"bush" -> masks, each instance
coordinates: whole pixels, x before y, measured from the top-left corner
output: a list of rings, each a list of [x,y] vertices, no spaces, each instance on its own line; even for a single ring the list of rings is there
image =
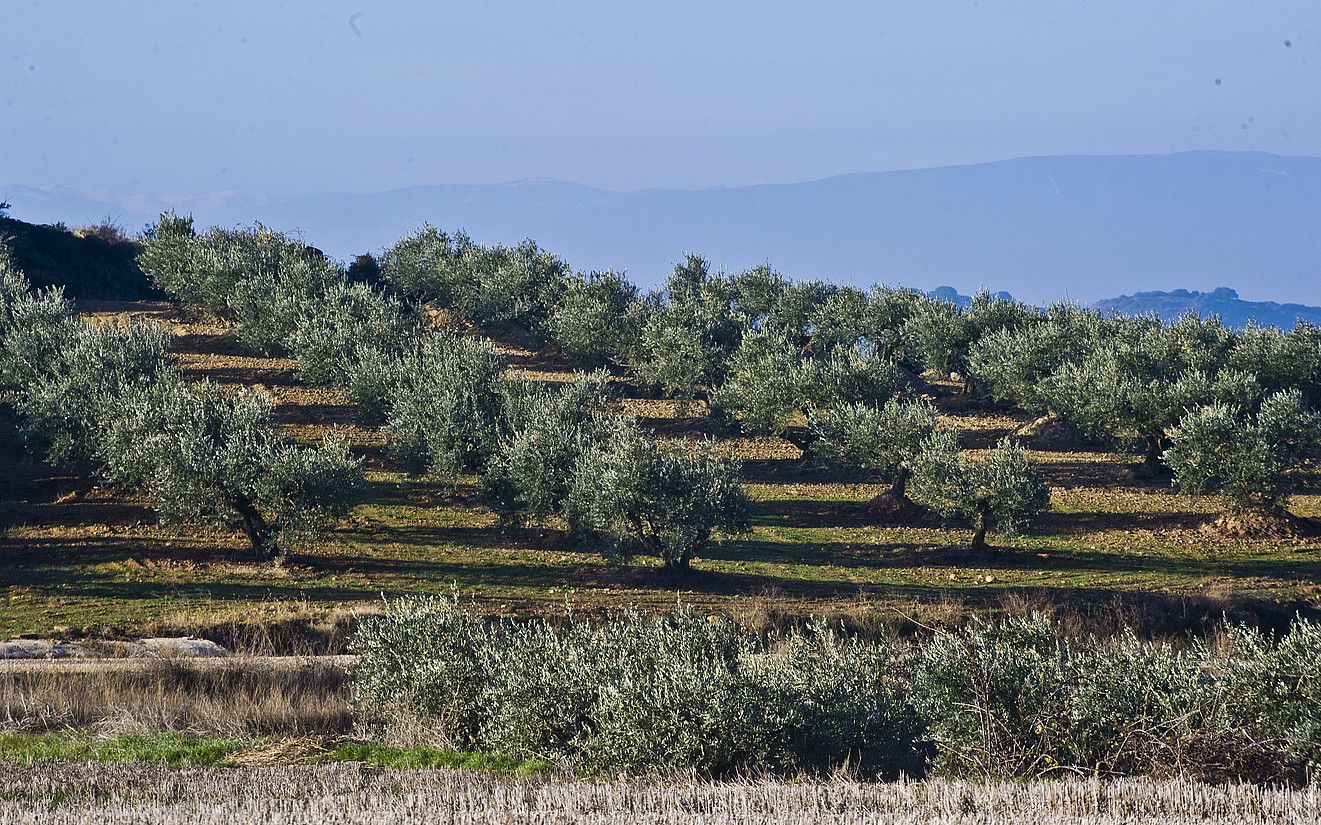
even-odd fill
[[[1289,495],[1302,483],[1304,473],[1321,453],[1321,415],[1305,406],[1301,392],[1295,389],[1274,393],[1253,414],[1236,405],[1216,403],[1196,409],[1185,416],[1170,435],[1171,446],[1164,454],[1164,460],[1174,470],[1176,487],[1188,494],[1218,493],[1234,511],[1257,508],[1285,512]]]
[[[1246,628],[1225,626],[1218,647],[1147,642],[1126,631],[1113,638],[1069,637],[1040,615],[977,622],[906,643],[868,643],[844,637],[820,624],[767,637],[745,634],[725,620],[703,619],[684,609],[664,618],[630,611],[596,622],[570,615],[563,623],[486,621],[448,601],[392,603],[385,615],[364,620],[355,639],[355,708],[370,722],[420,726],[451,746],[552,761],[590,772],[695,772],[704,776],[825,774],[846,764],[865,777],[919,776],[930,770],[955,776],[1180,775],[1218,781],[1305,782],[1321,754],[1321,627],[1301,620],[1278,641]]]
[[[876,476],[891,482],[890,496],[898,501],[906,500],[907,483],[915,460],[926,440],[936,431],[937,411],[928,401],[892,399],[881,406],[856,403],[837,404],[813,411],[809,419],[809,427],[814,434],[811,455],[821,465],[838,469],[855,476]]]
[[[611,432],[586,451],[580,460],[566,506],[571,526],[579,536],[598,545],[608,556],[625,557],[640,553],[657,556],[668,569],[687,569],[692,559],[709,546],[715,530],[740,531],[747,529],[746,499],[740,486],[736,462],[716,455],[709,443],[690,453],[661,447],[654,439],[644,436],[632,422],[616,421]]]
[[[421,718],[443,740],[456,746],[557,761],[587,771],[645,773],[687,771],[718,778],[769,770],[784,774],[826,774],[847,763],[868,777],[922,772],[914,715],[903,701],[895,656],[889,651],[849,641],[820,626],[779,639],[777,654],[724,621],[709,621],[685,611],[664,618],[629,612],[599,624],[574,618],[557,627],[544,622],[486,624],[445,602],[395,603],[385,616],[365,621],[356,639],[355,705],[370,718],[385,721]]]
[[[637,308],[638,290],[621,275],[609,271],[576,276],[568,279],[558,303],[550,312],[547,326],[551,337],[573,365],[598,366],[608,363],[623,364],[628,354],[635,349],[640,325]]]
[[[1011,534],[1030,522],[1049,507],[1050,493],[1039,470],[1022,447],[1006,437],[981,461],[970,461],[958,451],[956,433],[947,430],[938,432],[928,438],[913,461],[913,487],[921,502],[945,517],[959,517],[971,520],[975,532],[971,544],[973,550],[985,549],[985,533],[992,528],[1002,533]]]

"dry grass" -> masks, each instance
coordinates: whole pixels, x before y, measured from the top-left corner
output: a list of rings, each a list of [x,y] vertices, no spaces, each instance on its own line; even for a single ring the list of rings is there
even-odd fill
[[[57,764],[13,767],[0,778],[0,822],[80,825],[111,822],[196,823],[262,822],[283,825],[335,823],[606,823],[812,823],[968,825],[1019,821],[1043,825],[1113,825],[1136,822],[1159,822],[1168,825],[1256,825],[1315,822],[1321,819],[1321,797],[1315,789],[1296,790],[1237,785],[1211,786],[1179,781],[1069,781],[1023,784],[938,781],[862,784],[841,780],[824,783],[747,782],[712,784],[689,781],[589,782],[443,770],[408,771],[378,770],[349,764],[188,770],[182,771],[150,766]]]
[[[105,734],[175,731],[238,738],[283,735],[335,734],[348,731],[354,723],[348,707],[347,675],[340,663],[318,660],[277,661],[238,657],[234,659],[199,661],[157,659],[122,667],[0,670],[0,728],[25,732],[86,728]]]

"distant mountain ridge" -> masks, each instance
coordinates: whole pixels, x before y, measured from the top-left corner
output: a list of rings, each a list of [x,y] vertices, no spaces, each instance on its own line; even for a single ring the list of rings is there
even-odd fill
[[[1169,321],[1191,312],[1204,317],[1216,314],[1228,327],[1241,328],[1250,323],[1291,329],[1299,320],[1321,326],[1321,307],[1287,303],[1243,301],[1235,289],[1222,286],[1209,292],[1202,292],[1177,289],[1166,292],[1156,291],[1144,292],[1098,301],[1094,306],[1099,309],[1132,316],[1152,314]]]
[[[1321,304],[1321,158],[1209,151],[1161,155],[1036,157],[965,166],[845,175],[811,182],[689,190],[612,191],[546,179],[505,184],[420,186],[369,194],[338,193],[278,199],[232,192],[173,201],[193,213],[199,224],[233,225],[257,220],[284,230],[301,230],[306,241],[341,259],[381,249],[426,222],[447,230],[466,229],[478,242],[516,243],[529,236],[582,270],[621,268],[639,285],[657,285],[686,251],[696,252],[733,271],[766,262],[787,275],[863,285],[890,283],[930,290],[945,283],[968,295],[984,287],[1039,304],[1064,297],[1086,303],[1121,295],[1133,296],[1175,283],[1205,291],[1227,282],[1251,287],[1252,296]],[[106,216],[106,195],[80,201],[66,191],[0,186],[0,198],[12,201],[14,215],[31,221],[89,222]],[[135,198],[110,214],[132,229],[155,217],[147,210],[166,202]]]

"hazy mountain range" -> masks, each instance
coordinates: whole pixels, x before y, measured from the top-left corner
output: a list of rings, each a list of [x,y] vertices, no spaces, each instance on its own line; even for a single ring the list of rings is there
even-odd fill
[[[426,221],[446,230],[465,229],[479,242],[515,242],[530,236],[580,269],[624,268],[638,284],[655,285],[684,251],[696,251],[729,270],[766,262],[788,275],[862,284],[886,282],[928,289],[947,284],[966,294],[983,287],[1037,303],[1066,297],[1086,303],[1126,293],[1130,302],[1150,298],[1141,294],[1177,287],[1205,291],[1230,283],[1251,299],[1321,304],[1321,159],[1238,152],[1192,152],[1167,155],[1037,157],[966,166],[845,175],[811,182],[690,190],[609,191],[555,180],[529,180],[506,184],[421,186],[369,194],[331,193],[290,199],[229,192],[195,197],[120,197],[62,189],[0,185],[0,198],[12,201],[12,215],[28,221],[93,223],[108,215],[134,230],[168,205],[193,214],[200,224],[237,224],[259,220],[277,228],[301,231],[306,241],[339,258],[382,248]],[[1183,300],[1196,293],[1171,292],[1170,300]]]

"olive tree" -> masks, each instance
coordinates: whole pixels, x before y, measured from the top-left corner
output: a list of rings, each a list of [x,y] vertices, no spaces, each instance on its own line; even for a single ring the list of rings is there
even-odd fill
[[[1177,489],[1190,494],[1217,493],[1232,510],[1262,509],[1280,513],[1286,512],[1288,498],[1302,483],[1306,471],[1321,454],[1321,414],[1306,406],[1301,390],[1282,390],[1267,397],[1255,412],[1233,404],[1218,402],[1197,408],[1184,416],[1170,435],[1170,445],[1163,457],[1174,471]]]
[[[288,344],[299,363],[299,374],[310,383],[345,388],[351,387],[354,377],[361,369],[361,361],[373,354],[405,351],[422,334],[417,314],[407,310],[399,301],[366,284],[341,282],[333,285],[325,293],[307,299],[303,313],[289,335]]]
[[[431,301],[479,325],[497,327],[511,324],[537,336],[544,335],[550,308],[557,304],[568,270],[567,265],[529,240],[513,248],[498,245],[484,248],[463,232],[450,235],[426,224],[421,230],[399,241],[383,253],[379,261],[381,276],[406,294],[424,301]]]
[[[170,334],[162,327],[146,324],[95,327],[77,323],[70,325],[63,347],[45,362],[45,368],[27,383],[17,403],[28,439],[44,449],[50,462],[100,457],[98,445],[104,432],[113,425],[125,398],[137,398],[158,384],[178,380],[169,358]]]
[[[943,517],[965,518],[971,521],[974,533],[971,543],[972,550],[986,550],[986,534],[989,528],[1010,535],[1028,524],[1049,507],[1050,493],[1038,468],[1021,446],[1006,438],[980,460],[972,461],[958,449],[956,432],[945,430],[928,437],[913,462],[912,486],[919,500]]]
[[[635,347],[641,322],[638,306],[638,291],[622,274],[608,271],[573,276],[567,280],[558,302],[550,311],[547,324],[550,335],[571,363],[581,366],[596,366],[608,363],[623,364]]]
[[[320,303],[328,292],[346,281],[343,270],[319,251],[260,224],[238,229],[213,228],[200,235],[193,230],[191,219],[165,213],[147,235],[138,264],[155,284],[191,307],[232,322],[236,336],[245,345],[262,353],[288,346],[291,335]]]
[[[629,366],[640,381],[659,388],[669,396],[690,400],[723,381],[728,360],[739,344],[744,328],[734,309],[735,288],[724,275],[711,276],[707,261],[689,254],[666,282],[664,293],[651,297],[635,353]]]
[[[95,450],[111,480],[151,494],[164,521],[171,523],[239,524],[255,551],[286,552],[293,542],[318,532],[326,523],[347,513],[362,470],[343,445],[328,441],[314,447],[294,445],[281,438],[272,419],[270,399],[255,392],[229,392],[204,382],[193,386],[176,377],[117,397]]]
[[[1300,322],[1290,330],[1282,331],[1276,328],[1250,325],[1236,336],[1226,363],[1226,367],[1255,375],[1265,394],[1293,388],[1302,392],[1305,402],[1312,407],[1321,405],[1321,328],[1305,322]]]
[[[784,436],[805,451],[809,449],[815,432],[797,424],[798,416],[807,416],[811,410],[843,403],[882,403],[906,389],[906,379],[896,367],[873,352],[867,352],[859,345],[836,347],[822,358],[806,357],[792,340],[778,331],[748,333],[730,360],[727,380],[710,395],[713,413],[734,421],[748,434]]]
[[[76,327],[71,306],[58,289],[49,288],[34,292],[26,278],[18,270],[4,248],[0,246],[0,392],[23,391],[59,357]]]
[[[507,430],[497,442],[479,483],[479,499],[496,512],[504,523],[541,519],[562,514],[582,455],[607,434],[612,423],[604,374],[579,375],[573,383],[559,390],[541,389],[525,383],[514,385],[508,395]]]
[[[1190,315],[1168,326],[1155,319],[1126,319],[1111,326],[1106,342],[1081,361],[1067,363],[1039,386],[1047,405],[1067,423],[1090,435],[1109,437],[1136,436],[1144,445],[1144,465],[1149,472],[1163,472],[1162,454],[1169,445],[1169,433],[1186,412],[1214,400],[1251,401],[1254,382],[1250,375],[1226,368],[1232,335],[1216,320],[1204,321]]]
[[[965,394],[974,394],[978,389],[969,354],[978,339],[996,330],[1014,327],[1025,322],[1033,312],[1023,304],[983,292],[976,294],[967,309],[937,298],[926,298],[914,302],[901,331],[908,354],[924,369],[939,375],[956,374],[961,377]]]
[[[992,330],[976,339],[969,352],[969,368],[996,400],[1011,402],[1024,410],[1038,414],[1050,413],[1048,398],[1042,391],[1043,382],[1067,364],[1079,362],[1100,345],[1105,323],[1098,312],[1069,304],[1056,304],[1038,314],[1030,315],[1021,323]]]
[[[503,426],[505,381],[504,366],[490,342],[437,331],[420,340],[412,350],[387,362],[394,375],[390,378],[392,398],[386,417],[391,451],[417,473],[426,472],[443,479],[453,479],[462,473],[479,470],[493,451]]]
[[[626,557],[639,553],[657,556],[668,570],[687,570],[693,558],[709,547],[716,530],[741,531],[748,527],[746,498],[740,486],[736,462],[716,454],[709,443],[692,450],[663,446],[640,432],[634,423],[616,418],[609,436],[600,439],[580,459],[566,506],[571,528],[581,539],[594,544],[609,556]]]
[[[935,432],[938,414],[929,401],[895,398],[881,405],[862,403],[844,403],[813,410],[809,418],[809,427],[814,433],[810,454],[817,463],[860,477],[876,477],[890,482],[890,488],[874,502],[898,509],[909,503],[907,485],[912,473],[913,463],[925,443]]]
[[[710,393],[711,413],[723,420],[735,421],[744,432],[753,435],[783,435],[792,424],[795,415],[805,404],[803,388],[803,355],[797,346],[786,336],[777,332],[754,332],[746,335],[730,359],[727,380]]]

